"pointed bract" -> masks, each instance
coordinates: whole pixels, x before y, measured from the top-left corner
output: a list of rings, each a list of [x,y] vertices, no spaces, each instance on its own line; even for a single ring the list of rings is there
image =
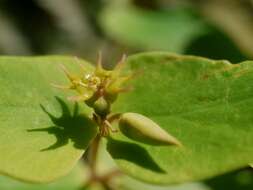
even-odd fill
[[[168,133],[163,129],[156,123],[150,119],[140,114],[136,113],[126,113],[122,114],[119,120],[119,127],[122,133],[129,138],[134,140],[137,141],[152,145],[181,145],[181,143],[174,137]]]

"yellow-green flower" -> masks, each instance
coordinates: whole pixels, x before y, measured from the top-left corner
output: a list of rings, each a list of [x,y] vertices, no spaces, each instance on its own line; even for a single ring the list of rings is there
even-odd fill
[[[99,56],[95,70],[91,72],[87,71],[84,66],[80,64],[81,70],[82,71],[81,75],[75,75],[71,73],[62,65],[62,68],[71,83],[69,86],[54,85],[55,87],[63,89],[71,89],[76,91],[79,94],[68,98],[69,100],[78,101],[85,101],[91,108],[95,101],[102,97],[110,104],[114,101],[119,93],[124,92],[129,90],[129,88],[124,86],[125,82],[132,78],[133,74],[124,75],[122,72],[126,57],[123,55],[122,59],[119,61],[113,70],[107,70],[102,67],[101,53]]]

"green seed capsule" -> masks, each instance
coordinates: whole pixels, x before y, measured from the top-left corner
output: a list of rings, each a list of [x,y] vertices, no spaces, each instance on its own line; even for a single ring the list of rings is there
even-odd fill
[[[120,119],[119,122],[119,127],[122,133],[131,139],[148,144],[155,145],[181,145],[181,143],[174,137],[169,134],[153,121],[150,119],[140,114],[136,113],[125,113],[123,114],[122,114]]]
[[[92,106],[95,112],[96,113],[101,116],[103,116],[107,115],[110,111],[110,104],[102,97],[98,98],[94,103],[93,106]]]

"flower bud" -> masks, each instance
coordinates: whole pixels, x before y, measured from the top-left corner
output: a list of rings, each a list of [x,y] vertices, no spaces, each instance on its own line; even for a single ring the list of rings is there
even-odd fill
[[[155,145],[181,145],[181,144],[176,138],[169,134],[157,124],[155,122],[148,118],[140,114],[136,113],[125,113],[121,115],[119,122],[119,127],[122,133],[129,138],[134,140],[148,144]]]

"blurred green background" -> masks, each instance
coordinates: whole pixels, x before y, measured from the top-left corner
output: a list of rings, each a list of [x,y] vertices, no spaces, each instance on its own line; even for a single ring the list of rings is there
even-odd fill
[[[0,55],[37,55],[54,54],[73,55],[81,57],[91,62],[95,62],[98,51],[102,51],[104,56],[104,62],[109,66],[113,65],[123,53],[130,54],[146,51],[168,51],[177,53],[203,56],[214,59],[226,59],[234,63],[253,58],[253,0],[21,0],[0,0]],[[137,189],[144,188],[148,190],[156,189],[171,190],[253,190],[253,169],[247,168],[237,171],[202,182],[190,184],[168,187],[147,186],[130,178],[123,177],[121,189]],[[79,189],[85,180],[83,176],[85,172],[79,166],[69,176],[55,183],[48,185],[27,185],[5,177],[0,177],[0,190],[49,189]],[[106,153],[105,154],[109,163],[105,164],[115,167]],[[95,185],[95,189],[102,189]]]
[[[233,62],[249,59],[253,57],[253,0],[21,0],[0,0],[0,54],[19,55],[58,54],[76,55],[94,61],[98,50],[104,51],[106,63],[117,60],[123,52],[129,54],[144,51],[162,50],[186,54],[193,54],[216,59],[227,59]]]

